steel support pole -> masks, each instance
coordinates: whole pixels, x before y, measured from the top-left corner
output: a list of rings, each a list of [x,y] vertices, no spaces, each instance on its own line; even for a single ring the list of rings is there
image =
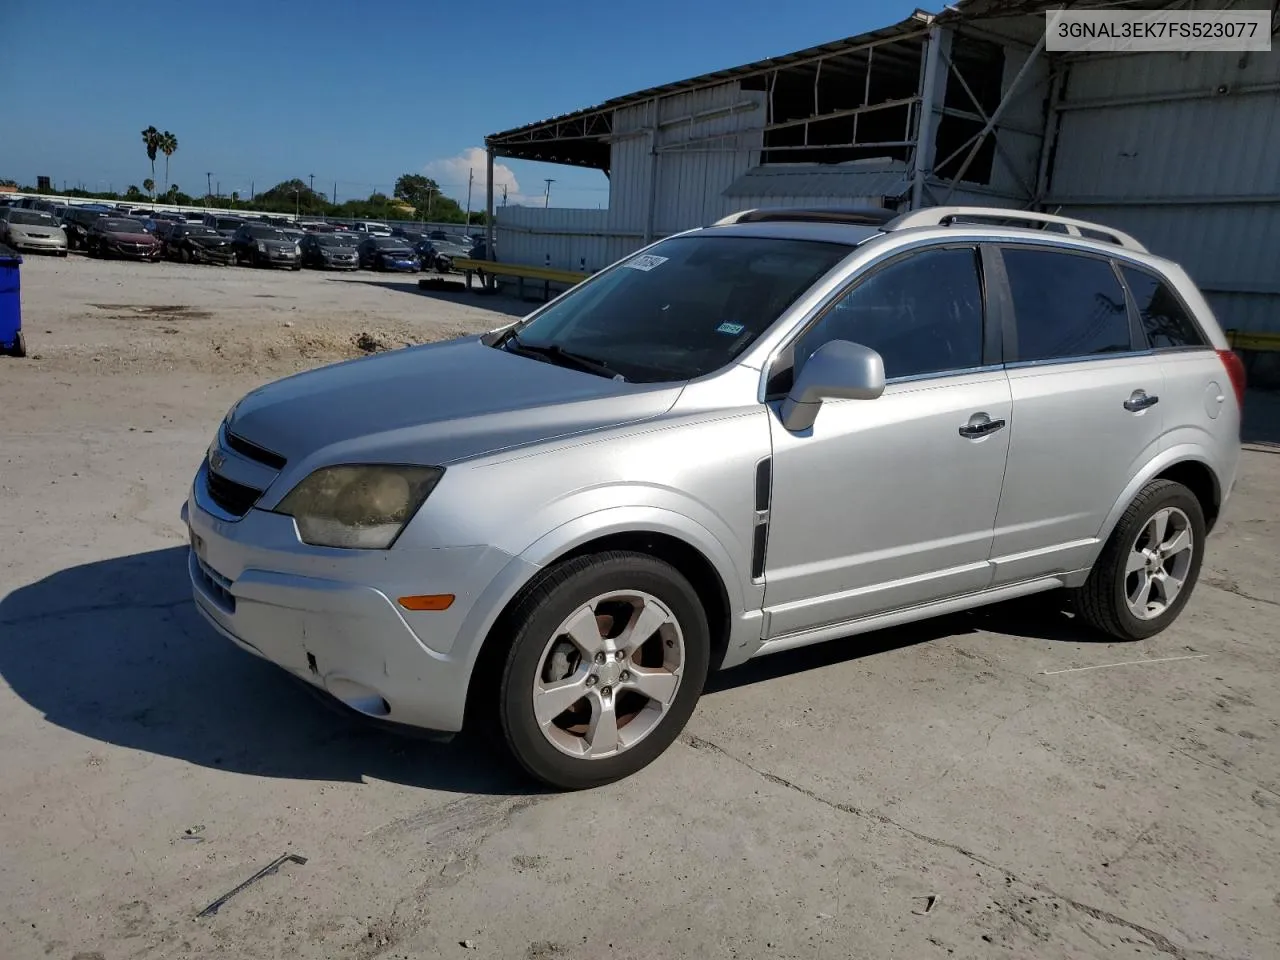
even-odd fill
[[[492,261],[496,259],[494,252],[495,233],[494,212],[494,148],[490,145],[487,149],[486,172],[486,223],[485,227],[486,247],[485,252],[487,260]],[[485,279],[491,284],[491,276]]]
[[[932,26],[923,44],[924,63],[920,94],[921,98],[915,136],[911,198],[912,210],[922,207],[925,181],[930,171],[934,146],[934,115],[935,89],[937,85],[942,36],[941,28]]]

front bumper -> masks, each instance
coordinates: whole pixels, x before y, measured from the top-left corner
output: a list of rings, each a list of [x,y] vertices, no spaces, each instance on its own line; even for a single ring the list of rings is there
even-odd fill
[[[52,252],[59,251],[66,251],[68,247],[67,239],[60,237],[46,237],[12,236],[10,242],[13,247],[19,250]]]
[[[136,247],[132,245],[126,245],[107,243],[101,247],[108,256],[142,260],[155,260],[160,258],[160,249],[159,244],[147,247]]]
[[[462,728],[470,671],[483,638],[468,631],[486,587],[520,561],[495,548],[480,546],[382,551],[315,548],[299,542],[292,518],[252,508],[241,520],[224,520],[207,500],[203,467],[182,510],[193,540],[187,563],[196,607],[219,632],[245,650],[272,662],[356,711],[376,719],[449,734]],[[413,613],[397,606],[394,597],[426,593],[452,593],[457,598],[447,611]]]
[[[265,253],[259,251],[255,252],[255,263],[260,266],[293,268],[300,265],[300,257],[295,253],[269,250]]]
[[[210,249],[197,247],[190,248],[191,260],[195,263],[200,263],[222,265],[228,265],[233,264],[235,259],[234,253],[229,246],[227,247]]]
[[[420,263],[415,260],[411,261],[407,260],[394,260],[383,258],[377,262],[382,270],[394,272],[418,272],[421,268]]]

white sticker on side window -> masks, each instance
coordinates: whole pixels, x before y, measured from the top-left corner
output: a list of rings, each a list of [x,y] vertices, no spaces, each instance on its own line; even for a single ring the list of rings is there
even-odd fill
[[[660,256],[648,254],[639,255],[625,262],[623,266],[647,272],[657,267],[666,262],[668,258]]]

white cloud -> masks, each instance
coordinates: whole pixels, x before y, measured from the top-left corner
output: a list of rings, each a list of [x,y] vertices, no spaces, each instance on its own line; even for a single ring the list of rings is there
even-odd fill
[[[423,172],[439,184],[442,192],[465,206],[469,172],[475,176],[472,185],[472,210],[484,210],[487,185],[487,155],[483,147],[470,147],[453,157],[431,161],[424,166]],[[523,197],[518,182],[512,170],[502,163],[495,162],[493,169],[495,201],[495,206],[501,206],[505,186],[508,205],[541,201],[541,197]]]

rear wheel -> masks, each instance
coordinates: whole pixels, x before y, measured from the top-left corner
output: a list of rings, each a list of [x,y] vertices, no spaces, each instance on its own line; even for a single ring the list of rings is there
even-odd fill
[[[1147,484],[1125,511],[1095,564],[1085,585],[1076,591],[1074,607],[1081,618],[1095,628],[1123,640],[1145,639],[1163,630],[1174,621],[1188,601],[1198,577],[1203,558],[1206,531],[1202,507],[1193,493],[1183,485],[1169,480],[1157,480]]]
[[[22,358],[27,356],[27,350],[24,333],[20,330],[16,332],[14,345],[11,350],[11,355],[18,358]]]
[[[572,560],[552,569],[520,598],[506,623],[512,635],[499,678],[473,675],[472,684],[497,683],[491,697],[506,746],[530,774],[557,788],[578,789],[600,785],[634,774],[661,754],[684,728],[700,696],[708,670],[710,645],[706,615],[692,586],[674,567],[647,555],[616,551]]]

